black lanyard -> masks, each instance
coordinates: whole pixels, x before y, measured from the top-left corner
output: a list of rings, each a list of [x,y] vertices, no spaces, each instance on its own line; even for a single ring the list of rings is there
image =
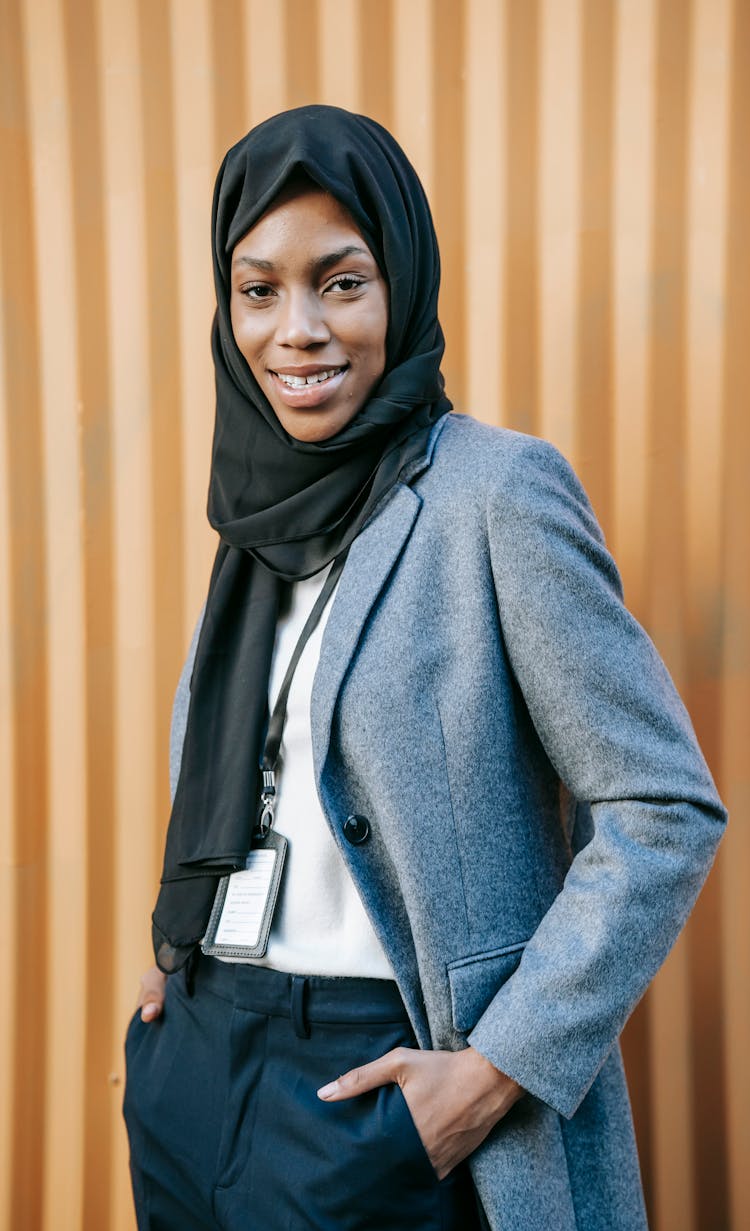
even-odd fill
[[[288,699],[294,674],[306,644],[320,621],[323,611],[340,577],[348,552],[344,551],[334,561],[327,578],[304,626],[295,647],[285,674],[269,723],[260,764],[262,772],[263,783],[260,797],[261,809],[258,827],[262,838],[267,835],[273,824],[276,799],[276,771],[286,718]]]

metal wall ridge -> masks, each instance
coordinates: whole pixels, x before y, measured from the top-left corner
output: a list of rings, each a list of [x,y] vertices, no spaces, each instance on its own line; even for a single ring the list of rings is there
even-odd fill
[[[418,169],[432,203],[444,263],[441,302],[447,388],[458,410],[550,439],[565,452],[584,480],[622,571],[629,604],[667,658],[734,820],[690,924],[625,1031],[625,1050],[651,1222],[656,1231],[709,1231],[750,1226],[750,976],[750,792],[746,767],[750,742],[750,235],[750,4],[745,0],[219,0],[0,0],[0,929],[5,941],[4,996],[0,997],[0,1231],[133,1231],[122,1114],[123,1034],[149,954],[149,925],[168,810],[167,743],[172,690],[206,588],[215,542],[204,518],[212,422],[210,207],[214,175],[226,148],[258,121],[287,106],[324,101],[368,113],[394,131]]]

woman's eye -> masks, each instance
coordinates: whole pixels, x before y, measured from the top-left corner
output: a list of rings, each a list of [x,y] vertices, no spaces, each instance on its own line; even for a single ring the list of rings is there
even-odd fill
[[[254,284],[242,288],[241,293],[248,298],[254,300],[263,300],[271,297],[273,291],[271,287],[265,284]]]
[[[334,279],[326,288],[327,291],[332,289],[341,291],[345,293],[355,290],[364,283],[364,279],[349,275],[343,275]]]

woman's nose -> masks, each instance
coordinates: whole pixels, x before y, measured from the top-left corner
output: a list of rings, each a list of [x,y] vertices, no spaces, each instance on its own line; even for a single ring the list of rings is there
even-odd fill
[[[330,331],[326,325],[320,302],[317,295],[302,291],[289,294],[283,302],[277,324],[276,339],[278,344],[302,349],[317,344],[324,343],[330,340]]]

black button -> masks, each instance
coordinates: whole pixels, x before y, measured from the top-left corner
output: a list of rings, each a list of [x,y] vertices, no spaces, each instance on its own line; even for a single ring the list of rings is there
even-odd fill
[[[353,814],[348,817],[345,822],[343,828],[344,835],[351,844],[358,845],[366,841],[369,836],[370,831],[370,827],[368,818],[362,815]]]

